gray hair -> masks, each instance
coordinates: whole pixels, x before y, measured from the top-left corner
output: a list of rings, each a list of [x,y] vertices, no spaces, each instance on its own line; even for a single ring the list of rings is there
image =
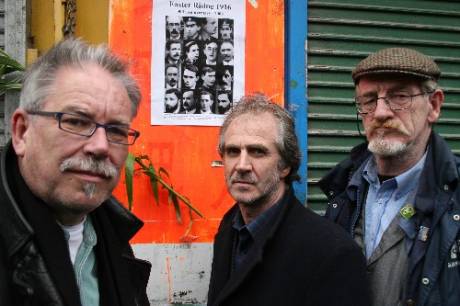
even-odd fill
[[[223,156],[225,144],[224,135],[231,123],[237,118],[246,114],[252,114],[254,115],[268,113],[273,115],[278,122],[278,136],[275,143],[282,160],[279,165],[279,169],[291,168],[289,175],[285,179],[287,184],[300,179],[297,173],[301,159],[301,155],[295,130],[294,120],[290,114],[283,108],[276,104],[271,102],[269,98],[262,94],[257,93],[252,95],[244,96],[240,100],[225,119],[219,133],[219,144],[218,146],[219,154]]]
[[[119,80],[124,86],[131,102],[131,112],[133,117],[137,114],[137,110],[141,99],[141,94],[137,82],[129,75],[127,64],[114,54],[104,45],[95,46],[91,46],[79,39],[69,38],[60,42],[37,60],[34,64],[29,67],[24,76],[23,85],[20,97],[20,107],[32,111],[40,110],[43,106],[43,102],[50,94],[55,80],[57,71],[63,67],[81,67],[85,64],[92,63],[96,64],[108,72],[115,78]]]
[[[421,90],[427,93],[433,93],[436,89],[440,88],[438,87],[438,83],[435,80],[429,79],[430,80],[425,80],[421,82],[420,86]]]

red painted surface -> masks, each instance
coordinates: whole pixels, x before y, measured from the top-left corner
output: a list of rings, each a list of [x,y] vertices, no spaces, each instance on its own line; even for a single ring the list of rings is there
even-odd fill
[[[151,40],[152,0],[111,0],[110,45],[115,51],[131,63],[131,71],[140,83],[143,96],[138,115],[134,121],[133,127],[141,132],[141,137],[129,150],[134,154],[148,154],[156,167],[163,167],[169,172],[174,188],[189,198],[193,204],[205,215],[205,219],[195,216],[190,234],[187,238],[195,242],[212,242],[221,218],[234,201],[227,195],[223,177],[223,168],[211,168],[211,161],[220,159],[216,149],[217,143],[218,127],[170,126],[150,126],[150,106]],[[246,93],[263,92],[272,97],[277,103],[284,104],[284,2],[280,0],[258,1],[258,8],[253,7],[248,1],[246,11]],[[146,176],[139,174],[134,179],[134,213],[144,221],[145,225],[138,235],[133,239],[132,243],[173,243],[182,241],[190,220],[188,210],[183,206],[184,225],[177,224],[173,207],[167,204],[167,192],[162,190],[160,196],[160,205],[156,205]],[[127,203],[124,180],[122,179],[114,193],[122,202]]]

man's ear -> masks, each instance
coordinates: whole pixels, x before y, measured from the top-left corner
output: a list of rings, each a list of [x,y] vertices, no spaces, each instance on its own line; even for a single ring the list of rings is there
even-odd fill
[[[285,178],[288,176],[291,170],[291,167],[287,167],[283,169],[282,168],[280,175],[280,177],[284,179]]]
[[[21,109],[16,109],[12,116],[11,122],[12,144],[15,151],[18,156],[22,157],[25,152],[25,144],[27,131],[29,127],[30,123],[28,116],[25,110]]]
[[[436,89],[430,96],[429,101],[430,105],[430,109],[427,118],[429,123],[433,124],[437,121],[440,115],[441,111],[441,107],[444,100],[444,94],[442,90],[438,89]]]

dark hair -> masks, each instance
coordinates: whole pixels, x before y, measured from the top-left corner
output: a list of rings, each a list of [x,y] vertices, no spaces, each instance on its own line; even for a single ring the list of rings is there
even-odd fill
[[[205,47],[212,43],[216,44],[218,47],[218,40],[214,39],[216,38],[211,38],[207,40],[206,39],[203,43],[204,48]]]
[[[181,46],[181,41],[179,40],[167,40],[166,43],[165,48],[166,46],[166,50],[170,50],[172,44],[180,44]]]
[[[226,24],[227,25],[233,29],[233,20],[231,19],[226,18],[222,18],[221,20],[220,18],[220,27],[221,27]]]
[[[171,89],[167,89],[165,92],[165,94],[171,94],[171,93],[175,94],[178,99],[182,98],[181,97],[180,91],[176,88],[169,88]]]
[[[166,64],[165,67],[165,73],[168,69],[169,68],[174,68],[179,69],[178,65],[174,64]]]
[[[301,159],[301,155],[295,130],[294,120],[290,114],[283,108],[276,104],[271,102],[269,98],[262,94],[258,93],[242,97],[226,117],[220,130],[218,150],[220,155],[223,156],[225,144],[224,135],[231,123],[237,118],[246,114],[261,114],[268,113],[273,115],[278,122],[279,133],[276,142],[276,146],[281,157],[281,161],[279,165],[280,169],[291,168],[290,172],[285,180],[287,184],[300,179],[297,173]]]
[[[63,67],[82,67],[87,64],[96,64],[122,83],[126,90],[131,103],[131,113],[133,117],[137,114],[137,110],[141,99],[141,93],[138,85],[134,78],[128,72],[128,65],[111,52],[105,45],[91,46],[79,39],[73,38],[68,38],[58,43],[32,65],[28,69],[25,74],[20,99],[20,106],[25,109],[31,111],[40,110],[44,99],[50,94],[55,80],[57,71]]]
[[[215,101],[214,96],[214,94],[208,91],[204,90],[203,89],[200,93],[200,98],[201,100],[201,96],[205,95],[209,95],[212,101]]]
[[[205,76],[207,73],[214,72],[217,70],[212,67],[208,66],[204,66],[201,71],[201,76]]]
[[[196,75],[198,75],[198,71],[199,71],[197,67],[197,66],[189,64],[186,64],[184,68],[184,70],[188,70],[194,72],[195,72]]]
[[[187,44],[186,42],[184,47],[185,53],[188,53],[190,50],[191,46],[196,45],[199,47],[199,43],[197,41],[193,40],[190,41],[187,42]]]
[[[217,97],[223,94],[225,94],[230,101],[231,103],[232,92],[228,90],[221,90],[223,91],[218,91],[216,95]]]

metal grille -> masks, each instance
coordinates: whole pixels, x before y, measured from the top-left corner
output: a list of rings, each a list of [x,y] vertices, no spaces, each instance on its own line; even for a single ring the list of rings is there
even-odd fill
[[[351,77],[351,70],[360,60],[376,50],[387,47],[406,47],[415,49],[433,57],[442,70],[440,85],[445,91],[446,99],[442,108],[442,115],[435,128],[448,142],[455,153],[460,154],[460,1],[434,1],[412,0],[395,1],[357,0],[326,1],[317,0],[308,2],[308,53],[307,58],[308,66],[307,79],[309,108],[308,113],[308,204],[315,210],[321,212],[325,209],[326,199],[317,185],[318,180],[338,162],[346,157],[353,146],[363,141],[357,130],[355,109],[353,104],[354,86]]]

